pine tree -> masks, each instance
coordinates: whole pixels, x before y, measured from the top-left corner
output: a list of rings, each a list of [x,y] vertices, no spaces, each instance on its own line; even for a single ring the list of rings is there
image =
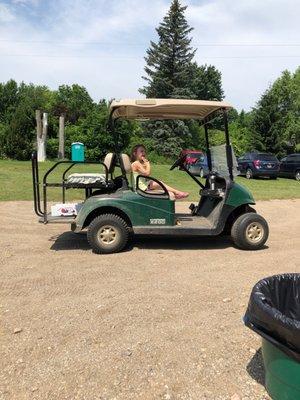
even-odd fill
[[[140,89],[140,93],[145,95],[149,98],[166,98],[177,97],[188,98],[193,96],[189,87],[190,69],[195,52],[190,45],[192,40],[189,35],[193,28],[189,27],[184,14],[187,6],[181,6],[179,0],[173,0],[169,10],[163,21],[156,30],[159,37],[158,43],[151,42],[150,48],[147,51],[145,72],[147,76],[142,78],[147,81],[147,85]]]

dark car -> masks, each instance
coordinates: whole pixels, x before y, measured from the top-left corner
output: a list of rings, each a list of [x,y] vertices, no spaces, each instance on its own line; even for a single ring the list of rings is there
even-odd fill
[[[295,153],[297,154],[291,154],[285,157],[281,160],[280,165],[279,176],[284,177],[293,178],[297,180],[298,181],[300,181],[300,153]]]
[[[252,152],[246,154],[238,159],[238,168],[241,175],[245,175],[248,180],[254,177],[268,177],[271,179],[277,179],[279,171],[279,162],[276,156],[268,153]]]
[[[181,157],[179,158],[186,156],[184,164],[188,169],[190,165],[194,163],[198,160],[199,156],[203,154],[202,151],[196,150],[189,150],[185,149],[187,150],[182,150],[179,157]]]
[[[206,176],[209,172],[208,164],[206,155],[204,154],[200,154],[197,160],[197,161],[192,164],[189,165],[189,171],[194,175],[202,177],[206,177]]]

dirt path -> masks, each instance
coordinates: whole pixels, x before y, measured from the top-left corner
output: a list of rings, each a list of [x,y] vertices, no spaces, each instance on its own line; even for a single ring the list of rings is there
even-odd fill
[[[181,241],[155,239],[135,241],[131,250],[124,253],[105,256],[94,255],[90,250],[84,234],[77,236],[68,231],[68,226],[60,225],[43,226],[37,223],[30,202],[0,203],[0,218],[1,222],[0,243],[1,250],[0,311],[1,316],[0,399],[106,400],[141,399],[227,400],[237,393],[240,399],[257,400],[268,399],[264,389],[259,338],[243,326],[242,320],[252,287],[260,278],[277,273],[300,271],[300,200],[259,202],[256,208],[270,223],[270,238],[266,249],[256,252],[246,252],[235,249],[227,239]]]

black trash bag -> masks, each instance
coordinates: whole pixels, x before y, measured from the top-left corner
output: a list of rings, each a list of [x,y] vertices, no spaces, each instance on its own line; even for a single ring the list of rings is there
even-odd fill
[[[300,362],[300,274],[282,274],[263,279],[256,284],[253,288],[244,320],[245,325],[263,337],[295,360]]]

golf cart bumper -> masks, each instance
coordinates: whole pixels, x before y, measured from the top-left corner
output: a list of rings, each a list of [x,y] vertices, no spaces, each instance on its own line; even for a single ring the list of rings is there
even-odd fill
[[[82,226],[77,224],[76,221],[73,221],[71,224],[71,231],[75,233],[77,233],[81,232],[82,228]]]

